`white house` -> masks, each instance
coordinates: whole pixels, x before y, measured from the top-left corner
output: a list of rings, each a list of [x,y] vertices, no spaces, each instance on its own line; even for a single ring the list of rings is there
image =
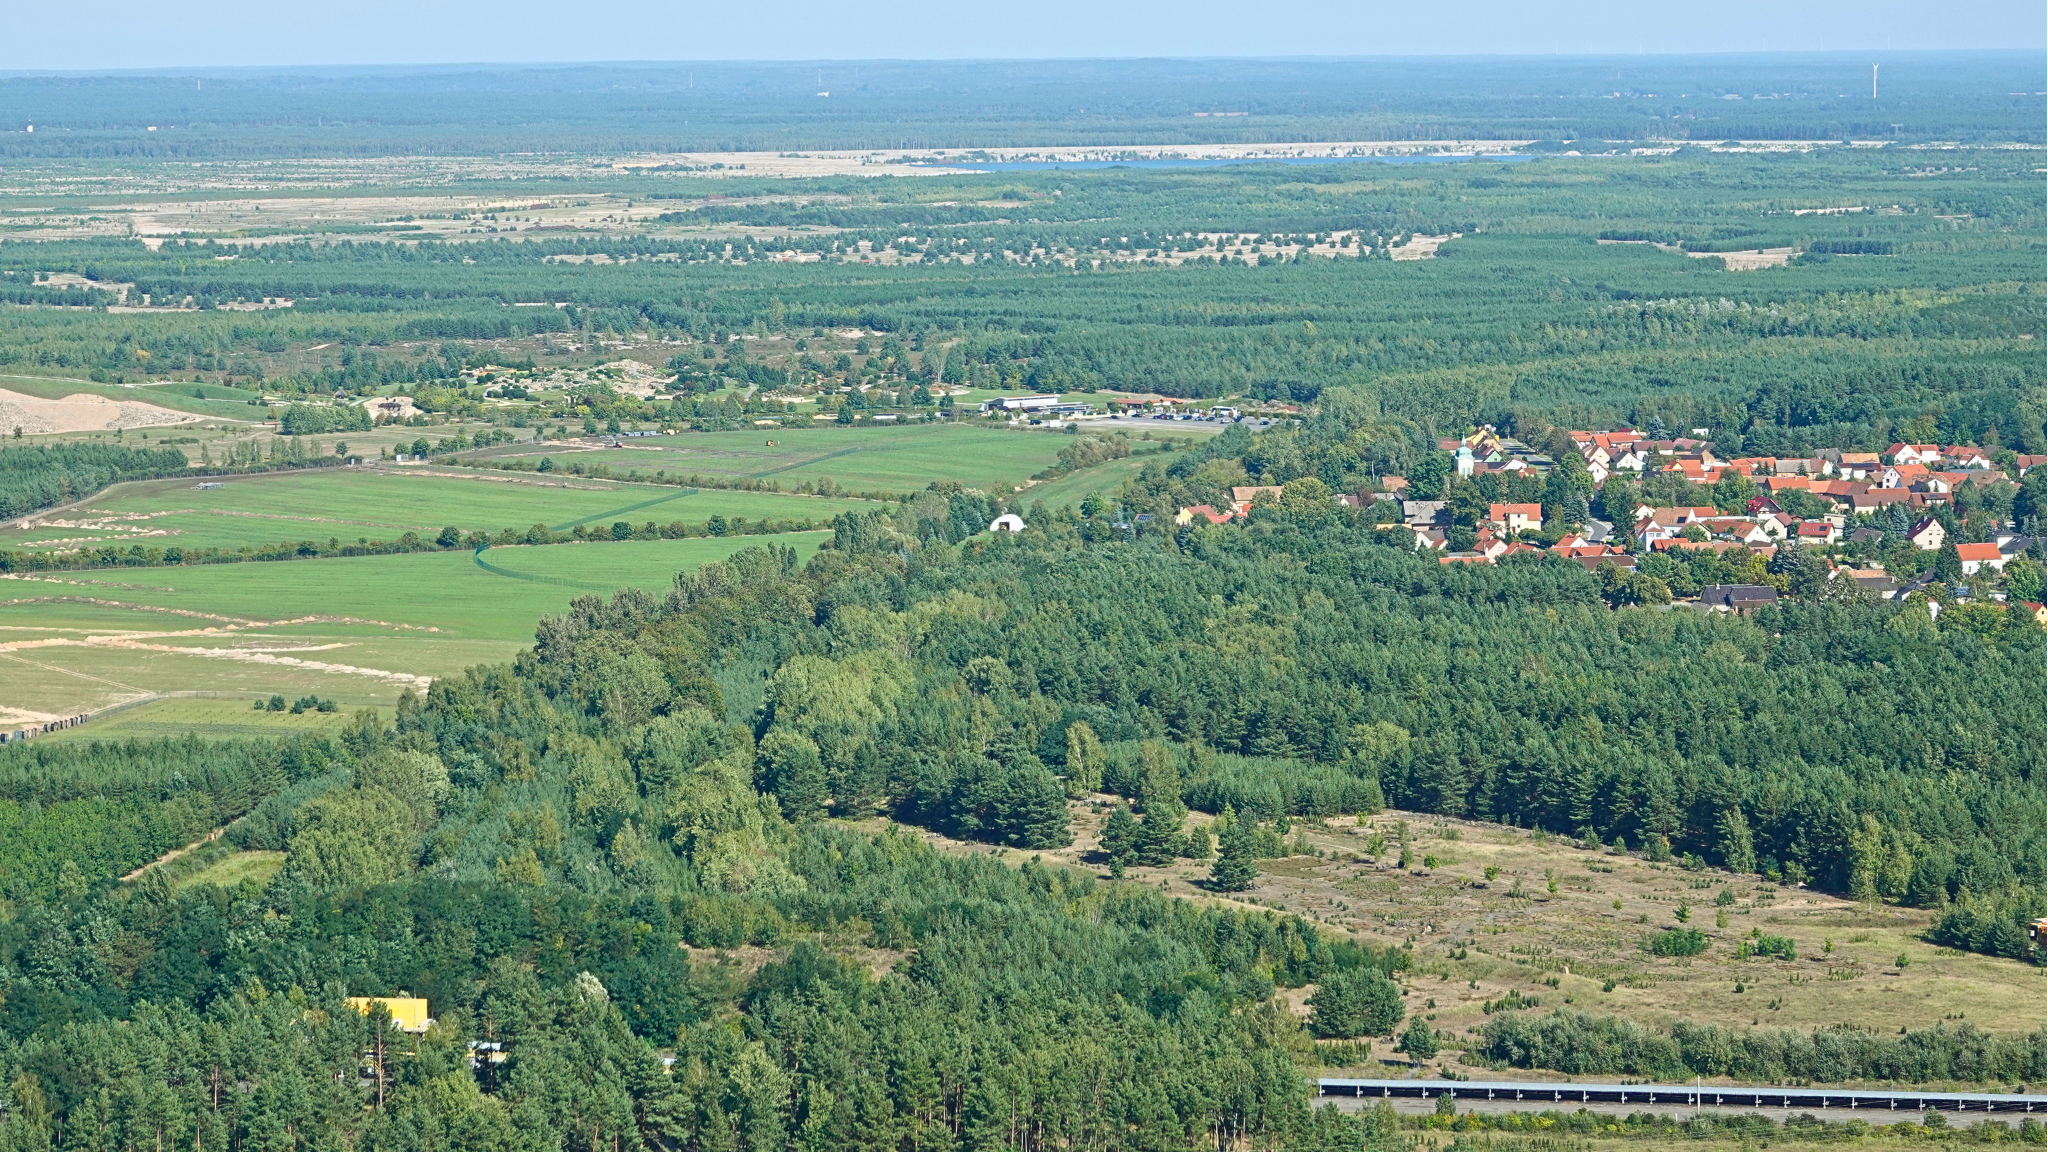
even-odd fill
[[[1907,539],[1916,547],[1925,551],[1937,551],[1944,545],[1946,533],[1940,522],[1931,517],[1927,517],[1914,524],[1910,530]]]

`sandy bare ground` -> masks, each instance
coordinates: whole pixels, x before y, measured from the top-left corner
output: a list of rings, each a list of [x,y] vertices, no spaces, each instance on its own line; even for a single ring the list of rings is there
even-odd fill
[[[1444,236],[1417,234],[1410,237],[1405,243],[1388,248],[1388,253],[1392,260],[1400,261],[1432,259],[1441,245],[1462,235],[1454,232]]]
[[[368,408],[373,419],[388,418],[397,421],[406,421],[420,412],[411,396],[374,396],[365,398],[357,402]]]
[[[1750,271],[1764,268],[1785,266],[1793,256],[1798,255],[1798,250],[1790,247],[1720,253],[1689,253],[1695,257],[1705,258],[1715,256],[1720,257],[1729,271]]]
[[[363,676],[424,691],[431,685],[431,677],[326,661],[309,660],[285,653],[322,652],[354,646],[344,643],[267,648],[219,648],[176,645],[148,642],[139,638],[162,639],[177,633],[148,632],[89,636],[85,638],[53,637],[0,643],[0,655],[26,660],[17,654],[25,650],[65,647],[86,647],[169,653],[291,667],[296,669],[334,674]]]
[[[77,393],[58,399],[46,399],[0,389],[0,431],[18,428],[28,434],[66,433],[164,426],[197,421],[200,417],[144,403],[114,400],[87,393]]]

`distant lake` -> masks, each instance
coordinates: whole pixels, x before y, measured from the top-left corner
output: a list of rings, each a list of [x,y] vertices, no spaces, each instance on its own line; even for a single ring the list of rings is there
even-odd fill
[[[970,168],[983,171],[1128,168],[1133,169],[1201,168],[1255,164],[1322,165],[1365,163],[1398,164],[1448,163],[1484,160],[1503,162],[1521,162],[1536,159],[1527,155],[1457,155],[1236,158],[1060,161],[1022,161],[992,162],[961,160],[937,161],[912,165],[922,167]]]

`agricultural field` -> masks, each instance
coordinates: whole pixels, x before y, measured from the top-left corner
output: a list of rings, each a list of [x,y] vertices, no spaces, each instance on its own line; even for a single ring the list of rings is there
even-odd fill
[[[681,521],[700,531],[710,517],[827,522],[837,513],[874,506],[861,500],[759,492],[680,488],[556,474],[528,474],[409,465],[326,469],[238,476],[204,482],[181,478],[123,483],[60,512],[0,527],[0,548],[66,549],[131,545],[201,547],[263,546],[302,540],[394,540],[409,531],[430,539],[446,525],[468,532],[524,531],[537,522],[562,533],[587,524],[607,529],[615,522]]]
[[[475,664],[503,661],[529,643],[539,616],[562,611],[573,597],[630,586],[661,592],[678,572],[764,542],[794,547],[806,558],[828,532],[783,535],[494,548],[477,558],[466,550],[317,560],[109,570],[0,579],[0,721],[19,723],[93,710],[155,693],[199,689],[237,695],[240,703],[216,712],[209,701],[175,701],[153,711],[110,718],[115,727],[144,725],[193,729],[318,722],[267,718],[248,711],[248,700],[275,694],[331,698],[345,709],[392,702],[397,694]],[[89,739],[96,727],[88,723],[74,733]]]
[[[219,696],[168,696],[121,709],[82,725],[36,738],[47,743],[74,743],[101,740],[152,739],[196,733],[215,739],[241,737],[273,739],[307,733],[325,732],[351,722],[352,715],[367,707],[388,722],[394,710],[388,702],[381,705],[356,700],[345,710],[335,698],[336,710],[323,712],[310,707],[299,713],[254,709],[249,697],[223,694]],[[316,693],[318,685],[305,691],[308,696]]]
[[[559,467],[571,461],[623,471],[740,480],[775,480],[785,489],[828,481],[841,492],[904,493],[921,490],[934,481],[954,481],[973,489],[1020,484],[1052,463],[1069,441],[1057,432],[948,423],[897,427],[792,429],[702,433],[628,441],[620,448],[576,444],[502,448],[481,453],[487,459],[534,461],[551,456]],[[1108,431],[1111,425],[1086,427],[1087,431]]]

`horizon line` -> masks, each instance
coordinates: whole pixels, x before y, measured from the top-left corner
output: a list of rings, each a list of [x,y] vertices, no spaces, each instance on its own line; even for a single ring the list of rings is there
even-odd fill
[[[140,75],[199,71],[240,72],[338,70],[531,69],[700,67],[856,66],[861,65],[1150,63],[1317,64],[1428,62],[1498,63],[1633,60],[1786,60],[1851,57],[1862,60],[1906,59],[1935,57],[2036,56],[2048,69],[2048,49],[1988,47],[1899,49],[1811,48],[1762,50],[1541,53],[1428,52],[1364,55],[1167,55],[791,57],[635,59],[525,59],[326,63],[297,62],[232,64],[200,63],[62,68],[0,68],[0,79]]]

